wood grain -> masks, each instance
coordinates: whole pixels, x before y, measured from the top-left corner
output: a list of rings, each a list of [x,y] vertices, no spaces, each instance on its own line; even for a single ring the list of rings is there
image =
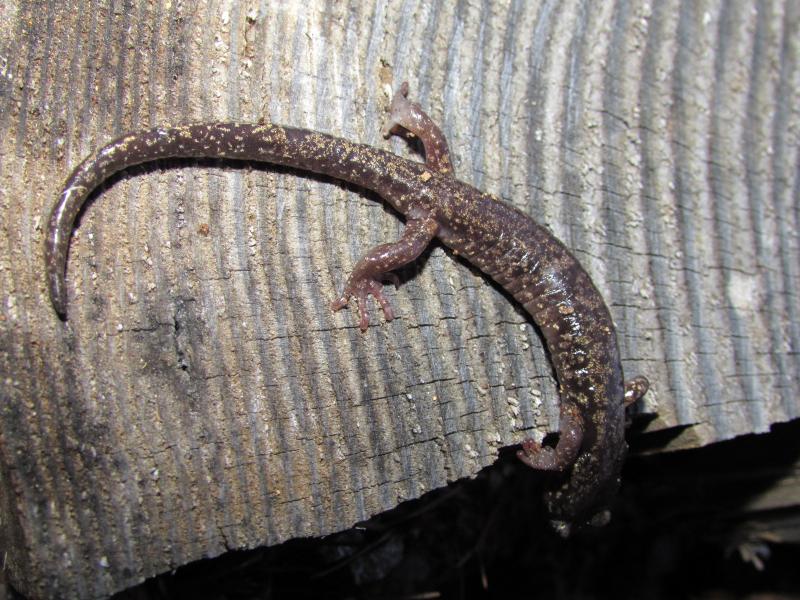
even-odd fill
[[[793,1],[645,1],[367,2],[163,2],[49,0],[5,3],[0,8],[0,376],[0,501],[8,578],[23,592],[36,597],[100,597],[205,555],[336,531],[492,464],[499,449],[557,428],[557,398],[549,360],[529,319],[481,274],[434,246],[391,295],[399,318],[386,325],[373,309],[373,327],[361,334],[354,313],[331,314],[328,306],[359,256],[372,245],[396,238],[403,225],[377,198],[341,184],[263,165],[213,161],[173,161],[133,168],[102,188],[82,215],[69,258],[70,321],[60,322],[47,302],[42,267],[43,225],[65,177],[91,151],[121,132],[167,123],[212,120],[271,121],[311,128],[408,154],[407,144],[379,136],[390,93],[403,79],[448,135],[459,177],[516,205],[547,225],[574,250],[604,293],[616,320],[626,373],[650,377],[652,389],[640,411],[658,414],[649,429],[684,428],[671,447],[693,447],[755,431],[800,415],[799,223],[800,199],[800,5]]]

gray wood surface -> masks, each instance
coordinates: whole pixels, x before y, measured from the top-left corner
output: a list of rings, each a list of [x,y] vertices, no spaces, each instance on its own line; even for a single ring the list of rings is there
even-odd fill
[[[91,151],[122,132],[161,124],[209,120],[271,121],[311,128],[408,154],[407,144],[379,136],[390,94],[403,80],[448,134],[458,176],[532,214],[572,248],[603,292],[615,318],[627,375],[645,374],[653,384],[641,411],[658,414],[649,429],[678,428],[670,447],[693,447],[768,428],[800,414],[799,211],[800,181],[800,5],[795,1],[639,1],[281,2],[4,1],[0,9],[0,519],[8,577],[20,590],[36,597],[100,597],[205,555],[339,530],[493,463],[499,450],[557,427],[557,398],[550,364],[530,320],[479,273],[435,246],[390,294],[400,318],[386,325],[373,305],[373,326],[362,335],[354,311],[332,314],[328,307],[356,260],[369,246],[397,238],[403,223],[373,196],[340,184],[255,164],[179,161],[134,168],[103,188],[81,217],[68,262],[69,322],[58,321],[47,300],[42,267],[44,224],[66,175]]]

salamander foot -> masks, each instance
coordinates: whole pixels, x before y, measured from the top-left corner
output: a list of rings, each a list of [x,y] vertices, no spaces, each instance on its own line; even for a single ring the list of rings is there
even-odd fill
[[[365,278],[349,281],[340,297],[331,303],[332,310],[337,311],[348,305],[350,299],[355,297],[360,318],[359,326],[362,331],[366,331],[369,325],[369,316],[367,308],[367,298],[371,294],[382,308],[386,322],[394,319],[394,313],[390,303],[383,293],[383,283],[374,278],[366,277]],[[399,279],[395,273],[383,273],[382,278],[391,282],[398,288]]]

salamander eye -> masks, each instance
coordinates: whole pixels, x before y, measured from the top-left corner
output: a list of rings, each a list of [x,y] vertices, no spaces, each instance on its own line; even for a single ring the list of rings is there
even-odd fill
[[[606,509],[600,511],[595,514],[589,519],[588,524],[593,527],[603,527],[609,523],[611,519],[611,512]]]
[[[553,530],[561,537],[567,539],[570,535],[572,527],[570,522],[562,520],[552,519],[554,520],[550,520],[550,525]]]

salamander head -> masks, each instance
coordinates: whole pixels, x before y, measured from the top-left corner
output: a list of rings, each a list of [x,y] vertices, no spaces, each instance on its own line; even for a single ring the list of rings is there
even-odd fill
[[[572,533],[584,529],[601,527],[607,525],[611,518],[610,506],[617,493],[620,483],[620,472],[626,449],[624,444],[616,456],[601,460],[589,453],[582,453],[569,471],[555,477],[544,496],[545,504],[553,529],[563,537],[567,537]]]
[[[551,518],[550,523],[554,530],[564,537],[577,530],[606,526],[611,518],[610,506],[617,494],[620,484],[620,475],[627,451],[621,424],[619,428],[606,428],[607,437],[591,448],[585,448],[570,469],[555,475],[544,497],[546,507]],[[637,377],[625,382],[623,405],[627,407],[641,398],[649,388],[649,381],[643,377]]]

